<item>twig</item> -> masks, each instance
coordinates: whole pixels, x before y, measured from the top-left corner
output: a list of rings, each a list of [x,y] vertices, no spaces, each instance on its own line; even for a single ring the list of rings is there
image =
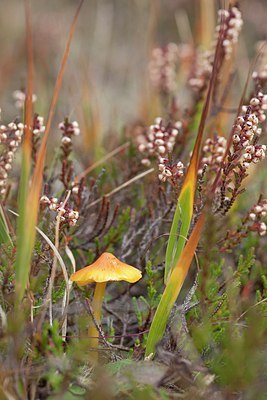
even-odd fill
[[[100,336],[104,343],[108,348],[112,348],[111,343],[108,342],[105,337],[104,333],[101,328],[97,321],[96,320],[91,306],[90,301],[89,299],[86,299],[86,304],[88,308],[90,315],[98,331]],[[112,352],[111,355],[112,361],[117,361],[117,357]]]
[[[129,147],[130,143],[131,142],[127,142],[112,151],[105,156],[101,159],[93,164],[87,168],[80,174],[75,177],[74,181],[77,182],[79,181],[96,168],[103,163],[122,151],[123,150]]]
[[[236,320],[237,323],[244,315],[245,315],[253,308],[254,308],[259,305],[267,301],[267,298],[265,298],[260,301],[251,306],[240,315]]]
[[[57,265],[57,261],[58,259],[56,255],[54,254],[52,269],[50,279],[47,296],[46,297],[45,303],[49,301],[49,320],[51,327],[53,322],[52,311],[52,292],[56,273]],[[57,216],[56,220],[55,235],[55,248],[58,249],[59,245],[59,233],[60,229],[61,217],[62,216],[64,212],[64,208],[70,196],[71,192],[69,191],[68,191],[60,211]]]
[[[148,170],[143,172],[131,179],[127,181],[110,192],[103,196],[103,197],[107,198],[110,197],[121,190],[128,186],[132,183],[136,181],[153,172],[154,170],[154,168],[152,168]],[[88,209],[102,201],[102,197],[89,204],[87,208]]]

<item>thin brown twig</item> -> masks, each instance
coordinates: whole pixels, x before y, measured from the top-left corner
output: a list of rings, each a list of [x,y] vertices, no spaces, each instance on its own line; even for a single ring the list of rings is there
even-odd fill
[[[102,158],[93,164],[88,167],[81,173],[75,177],[74,181],[77,182],[78,182],[87,175],[100,165],[102,164],[117,154],[129,147],[130,143],[131,142],[127,142],[113,150]]]
[[[122,184],[110,192],[104,195],[103,197],[107,198],[110,197],[131,184],[140,179],[153,172],[154,170],[154,168],[152,168],[148,170],[141,173],[127,181]],[[87,208],[88,209],[92,207],[102,201],[102,197],[89,204]]]

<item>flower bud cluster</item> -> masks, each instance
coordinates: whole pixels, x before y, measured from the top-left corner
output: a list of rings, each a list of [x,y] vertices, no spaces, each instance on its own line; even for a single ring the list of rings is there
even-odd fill
[[[70,157],[72,150],[72,137],[80,134],[79,125],[77,121],[70,122],[67,117],[65,120],[59,124],[59,128],[62,132],[61,145],[62,154],[61,155],[61,161],[62,163],[60,179],[62,182],[66,190],[69,190],[72,178],[73,178],[73,163]]]
[[[69,146],[72,142],[72,136],[78,136],[80,133],[79,125],[77,121],[69,122],[68,119],[65,119],[65,121],[60,123],[58,127],[62,132],[62,137],[61,141],[63,146]]]
[[[248,175],[248,169],[251,163],[257,163],[265,158],[266,150],[266,145],[259,145],[258,142],[260,135],[261,137],[262,129],[258,126],[266,120],[265,112],[267,105],[267,96],[262,94],[263,93],[259,92],[250,99],[249,105],[244,105],[242,108],[242,113],[237,118],[233,127],[232,147],[229,150],[227,156],[227,162],[223,165],[222,185],[220,190],[221,196],[221,200],[219,210],[225,215],[231,207],[239,194],[241,194],[245,189],[241,187],[243,181]],[[227,204],[225,204],[226,192],[231,193],[231,197]]]
[[[72,188],[71,190],[74,195],[78,195],[80,190],[80,188],[79,183],[73,182],[72,183]]]
[[[222,136],[219,136],[215,135],[214,138],[208,138],[205,142],[202,153],[202,159],[201,157],[198,173],[200,176],[203,172],[204,165],[208,166],[211,171],[213,171],[217,172],[223,160],[225,153],[227,144],[227,140]]]
[[[179,47],[174,43],[170,43],[164,47],[158,47],[153,50],[152,54],[152,58],[149,64],[149,73],[152,84],[156,89],[163,93],[173,93],[176,89],[176,77],[179,53]]]
[[[238,38],[242,28],[243,24],[242,16],[240,11],[237,7],[233,6],[229,10],[218,10],[218,24],[216,28],[217,39],[222,32],[223,34],[223,40],[222,44],[225,54],[226,59],[228,59],[232,52],[234,44],[238,43]]]
[[[13,93],[13,97],[15,101],[15,107],[19,109],[23,109],[25,103],[26,97],[26,93],[20,90],[15,90]],[[33,103],[36,102],[37,98],[38,97],[34,94],[32,94],[32,101]]]
[[[43,117],[38,115],[39,114],[35,114],[34,116],[33,123],[33,135],[36,136],[40,136],[45,130],[44,119]]]
[[[257,163],[265,158],[266,150],[266,145],[256,145],[256,142],[263,131],[259,126],[259,124],[265,121],[266,117],[265,112],[267,108],[267,96],[262,94],[260,91],[258,94],[251,98],[249,105],[242,107],[242,115],[238,116],[234,126],[233,143],[233,149],[234,153],[241,151],[243,152],[243,158],[242,165],[244,169],[247,169],[252,162]]]
[[[175,124],[169,123],[165,126],[161,118],[156,118],[153,125],[151,125],[145,135],[141,135],[138,137],[139,143],[138,150],[145,156],[141,161],[143,165],[148,166],[151,164],[150,158],[156,156],[157,158],[161,157],[165,157],[168,153],[172,152],[177,137],[182,126],[182,124],[179,120]]]
[[[218,23],[216,27],[215,36],[212,48],[210,51],[202,51],[197,52],[195,71],[189,80],[189,84],[194,91],[200,92],[206,89],[209,80],[211,76],[213,63],[217,41],[219,37],[222,37],[222,47],[223,53],[220,62],[222,64],[224,59],[228,59],[232,53],[234,44],[237,42],[243,23],[241,13],[237,7],[230,7],[229,10],[218,10]]]
[[[12,164],[15,157],[15,154],[22,140],[22,136],[24,131],[24,124],[16,122],[12,122],[7,125],[0,125],[0,143],[3,147],[0,157],[0,197],[6,196],[7,186],[7,180],[9,171],[12,169]]]
[[[254,71],[252,75],[252,77],[256,85],[259,85],[260,87],[264,87],[264,86],[267,82],[267,64],[266,64],[258,71]]]
[[[79,217],[79,212],[70,208],[65,205],[63,209],[64,202],[59,202],[57,198],[53,197],[49,197],[45,195],[43,195],[40,199],[40,203],[44,208],[46,207],[53,211],[57,212],[59,214],[60,212],[60,221],[63,223],[68,223],[69,226],[75,226]]]
[[[255,232],[262,236],[266,235],[267,229],[266,224],[264,220],[267,214],[267,199],[262,199],[260,198],[258,202],[253,206],[246,216],[242,221],[241,225],[237,229],[230,231],[228,231],[225,237],[222,242],[221,251],[227,251],[240,244],[242,238],[246,237],[250,231]]]
[[[195,64],[194,70],[188,82],[189,86],[196,92],[200,92],[206,89],[209,80],[211,76],[212,70],[212,64],[214,55],[213,52],[209,51],[204,51],[198,50],[196,55]]]
[[[250,211],[248,216],[248,220],[252,221],[253,223],[250,227],[249,225],[249,230],[256,232],[258,232],[260,236],[264,236],[266,234],[267,228],[265,222],[261,221],[266,217],[267,213],[267,199],[264,199],[259,202],[255,205],[253,207]]]
[[[184,175],[184,165],[180,160],[178,163],[174,163],[169,160],[170,159],[160,157],[159,159],[159,163],[158,167],[160,172],[158,176],[159,180],[163,182],[168,181],[174,183],[180,178]]]

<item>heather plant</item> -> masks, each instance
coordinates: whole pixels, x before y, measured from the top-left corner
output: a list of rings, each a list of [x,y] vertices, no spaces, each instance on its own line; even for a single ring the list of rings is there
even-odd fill
[[[146,67],[151,99],[135,121],[129,121],[120,138],[113,126],[100,147],[96,140],[90,152],[84,144],[88,128],[82,117],[83,104],[62,112],[59,97],[75,31],[85,3],[81,1],[71,24],[47,118],[39,106],[34,76],[34,35],[30,2],[25,0],[27,80],[22,86],[26,89],[14,91],[14,117],[9,121],[2,106],[0,135],[0,398],[7,399],[176,399],[266,399],[267,278],[266,273],[266,234],[267,214],[265,158],[266,152],[265,138],[267,102],[266,87],[266,50],[262,42],[245,78],[238,83],[233,76],[240,60],[235,58],[242,30],[246,30],[246,16],[237,3],[219,11],[215,33],[208,32],[214,39],[207,49],[188,43],[153,44]],[[100,125],[95,123],[93,135],[101,136]],[[234,105],[231,92],[237,92],[239,99]]]

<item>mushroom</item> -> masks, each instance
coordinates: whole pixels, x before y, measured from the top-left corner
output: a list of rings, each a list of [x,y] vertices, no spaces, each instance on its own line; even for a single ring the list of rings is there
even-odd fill
[[[104,295],[107,282],[112,281],[126,281],[130,283],[136,283],[142,276],[141,271],[129,265],[122,262],[112,254],[105,251],[93,264],[85,267],[71,275],[70,280],[82,286],[92,283],[96,283],[92,304],[92,309],[96,322],[99,324],[101,320],[101,312]],[[88,331],[88,335],[90,339],[90,346],[94,348],[98,348],[98,339],[99,333],[93,321],[91,321]],[[93,358],[97,361],[97,353],[95,353]]]

